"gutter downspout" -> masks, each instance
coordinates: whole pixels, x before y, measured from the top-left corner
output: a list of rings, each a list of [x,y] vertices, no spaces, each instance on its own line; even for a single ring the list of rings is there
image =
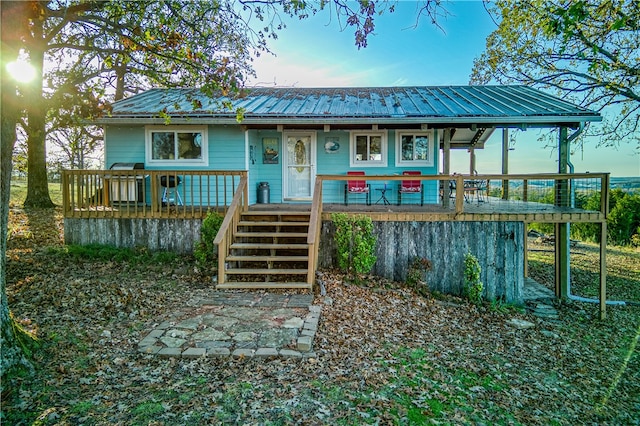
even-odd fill
[[[567,297],[572,300],[590,303],[601,303],[598,299],[587,298],[571,294],[570,273],[570,267],[568,266],[567,276],[569,277],[568,282],[568,293]],[[581,134],[584,130],[584,123],[580,122],[579,128],[567,138],[567,144],[569,144]],[[571,185],[570,192],[570,207],[575,208],[575,185]],[[571,149],[568,149],[567,156],[568,157],[567,164],[570,174],[574,174],[574,166],[571,161],[570,156]],[[622,306],[627,303],[624,301],[604,301],[608,305],[615,305]],[[567,234],[567,238],[570,238],[570,222],[567,225],[568,230]],[[567,259],[567,265],[570,265],[569,259]],[[569,251],[567,255],[569,257]]]

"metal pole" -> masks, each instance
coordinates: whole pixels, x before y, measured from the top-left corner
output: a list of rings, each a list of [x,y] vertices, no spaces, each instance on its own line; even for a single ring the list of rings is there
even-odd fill
[[[570,245],[568,223],[558,223],[555,228],[556,232],[555,236],[556,278],[556,296],[562,299],[567,299],[569,294]],[[558,174],[567,174],[569,159],[569,150],[567,134],[567,127],[560,127],[559,140]],[[555,202],[556,206],[564,207],[568,206],[569,197],[568,184],[568,180],[564,179],[560,179],[556,181],[556,198]]]

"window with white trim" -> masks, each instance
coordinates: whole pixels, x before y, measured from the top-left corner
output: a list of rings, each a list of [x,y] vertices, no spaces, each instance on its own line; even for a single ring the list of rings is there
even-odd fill
[[[207,130],[205,126],[197,127],[175,126],[146,127],[146,162],[150,164],[183,165],[208,165]]]
[[[387,166],[387,138],[385,132],[352,132],[350,143],[350,167],[383,167]]]
[[[434,162],[433,155],[433,131],[425,132],[414,132],[398,131],[396,134],[396,166],[433,166]]]

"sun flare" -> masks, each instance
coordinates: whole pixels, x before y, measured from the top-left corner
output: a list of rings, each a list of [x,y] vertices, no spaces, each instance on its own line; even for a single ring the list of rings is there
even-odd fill
[[[21,83],[27,83],[31,81],[35,78],[35,68],[29,63],[23,60],[18,59],[18,60],[8,63],[6,67],[8,71],[12,78]]]

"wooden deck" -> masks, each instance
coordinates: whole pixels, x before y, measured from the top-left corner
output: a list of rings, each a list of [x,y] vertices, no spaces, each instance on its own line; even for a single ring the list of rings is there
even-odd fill
[[[322,209],[322,220],[329,220],[332,213],[340,212],[354,214],[365,214],[375,221],[513,221],[555,223],[560,222],[600,222],[605,220],[604,213],[567,207],[561,207],[542,203],[504,200],[493,197],[485,197],[485,201],[481,202],[474,201],[464,203],[462,213],[456,213],[455,200],[447,207],[437,204],[427,204],[423,206],[412,204],[399,205],[394,204],[388,205],[379,204],[351,203],[347,206],[339,203],[324,203]],[[308,212],[311,208],[311,204],[291,204],[287,203],[277,204],[254,204],[248,208],[256,210],[295,210]]]
[[[556,223],[579,222],[601,223],[606,220],[609,180],[608,174],[583,174],[477,175],[462,175],[412,176],[421,182],[422,196],[403,197],[401,205],[397,205],[398,191],[387,190],[390,203],[382,203],[381,188],[396,188],[405,177],[396,175],[369,175],[363,176],[317,175],[313,202],[253,205],[253,209],[290,209],[313,210],[315,204],[319,218],[327,221],[333,212],[366,214],[376,221],[511,221]],[[203,219],[210,210],[226,214],[243,178],[248,180],[242,190],[242,210],[247,209],[249,202],[249,179],[246,171],[162,171],[140,170],[114,171],[74,171],[63,171],[64,218],[149,219]],[[341,189],[350,180],[365,180],[372,191],[371,205],[366,205],[365,197],[350,197],[348,206],[344,204]],[[181,182],[176,200],[164,199],[160,183],[163,178],[173,178]],[[595,194],[601,198],[598,210],[588,211],[572,207],[577,197],[587,198]],[[420,206],[420,198],[425,199],[425,204]]]

